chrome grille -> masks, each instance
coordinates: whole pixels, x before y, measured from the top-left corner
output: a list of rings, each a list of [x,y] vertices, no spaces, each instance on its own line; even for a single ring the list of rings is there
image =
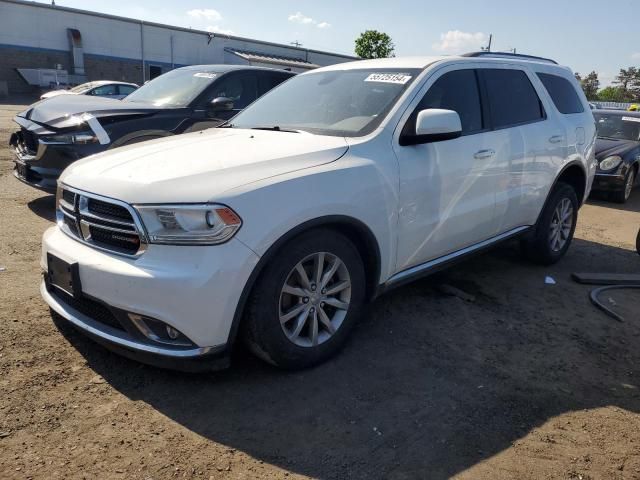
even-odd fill
[[[125,203],[80,191],[74,190],[63,186],[59,196],[59,201],[57,214],[59,227],[66,233],[75,238],[96,248],[130,256],[136,256],[142,253],[146,247],[146,240],[143,229],[133,208]]]
[[[29,155],[35,155],[38,149],[38,142],[35,134],[24,128],[20,128],[22,129],[17,133],[17,141],[16,148],[20,150],[23,153]]]

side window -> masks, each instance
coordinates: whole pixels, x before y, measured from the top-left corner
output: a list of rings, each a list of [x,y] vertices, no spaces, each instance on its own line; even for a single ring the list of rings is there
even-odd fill
[[[584,113],[584,108],[580,99],[573,85],[566,79],[557,75],[542,73],[536,73],[552,99],[557,109],[563,114],[567,114]]]
[[[475,70],[471,69],[453,71],[445,74],[436,81],[429,89],[421,101],[409,122],[415,126],[415,118],[419,111],[432,108],[454,110],[459,114],[461,121],[463,134],[469,134],[483,130],[483,119],[477,78]]]
[[[117,95],[117,86],[112,84],[107,84],[109,85],[104,85],[97,87],[90,91],[90,94],[93,95],[98,96],[102,96]]]
[[[524,71],[508,69],[482,69],[481,72],[484,77],[494,128],[498,129],[541,120],[545,118],[543,107],[535,89]]]
[[[212,93],[209,97],[212,100],[218,97],[226,97],[234,100],[234,110],[239,110],[243,109],[251,103],[257,98],[257,82],[256,75],[252,73],[246,73],[237,75],[232,74],[223,76],[214,86]]]
[[[265,95],[264,94],[289,78],[291,76],[278,73],[266,72],[260,72],[259,96]]]
[[[128,95],[134,91],[136,90],[136,88],[132,86],[124,85],[120,85],[118,86],[119,90],[119,94],[122,95]]]

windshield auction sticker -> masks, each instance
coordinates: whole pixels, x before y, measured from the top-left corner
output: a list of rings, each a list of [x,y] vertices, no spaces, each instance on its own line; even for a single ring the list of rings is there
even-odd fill
[[[200,73],[196,73],[192,76],[196,77],[201,78],[213,79],[216,78],[217,74],[216,73],[198,72]]]
[[[412,77],[405,73],[372,73],[363,81],[370,82],[390,83],[397,84],[406,84]]]

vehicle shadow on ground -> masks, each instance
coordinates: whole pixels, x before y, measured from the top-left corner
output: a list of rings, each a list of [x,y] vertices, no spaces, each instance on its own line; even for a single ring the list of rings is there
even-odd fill
[[[591,194],[588,200],[589,204],[618,210],[634,212],[640,212],[640,187],[636,187],[629,198],[627,202],[623,204],[617,203],[611,200],[606,193],[595,192]]]
[[[27,106],[39,101],[39,95],[30,94],[18,95],[11,95],[7,97],[0,97],[0,106],[4,105],[13,106],[23,106],[27,109]]]
[[[42,218],[50,221],[55,222],[55,195],[49,194],[35,199],[27,203],[28,208],[35,214]]]
[[[510,447],[516,440],[561,413],[612,405],[640,413],[639,385],[634,385],[640,358],[634,342],[625,342],[640,335],[637,322],[618,323],[594,309],[588,302],[588,287],[572,283],[568,276],[574,270],[609,271],[638,271],[640,259],[635,252],[576,239],[569,255],[555,267],[534,267],[520,260],[516,246],[511,244],[455,267],[437,277],[416,282],[379,298],[359,325],[345,351],[316,369],[293,373],[276,370],[242,353],[227,372],[205,375],[187,375],[145,367],[111,354],[58,321],[59,328],[95,371],[130,399],[143,401],[186,428],[206,438],[288,470],[318,478],[449,478]],[[467,300],[439,293],[438,285],[444,281],[470,294]],[[556,285],[545,284],[545,276],[553,276]]]

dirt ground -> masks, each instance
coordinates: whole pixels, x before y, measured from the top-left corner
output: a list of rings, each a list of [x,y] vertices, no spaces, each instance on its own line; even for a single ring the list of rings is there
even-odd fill
[[[164,371],[123,359],[103,349],[62,323],[54,324],[38,293],[41,233],[53,223],[54,198],[20,183],[11,174],[11,155],[5,146],[13,126],[10,120],[22,105],[0,105],[0,268],[0,357],[0,479],[324,478],[329,479],[625,479],[640,478],[640,298],[629,293],[604,297],[623,312],[627,320],[621,324],[594,309],[588,299],[589,288],[570,281],[571,271],[639,272],[640,260],[633,247],[640,222],[640,187],[627,206],[592,201],[582,209],[574,243],[564,261],[551,268],[534,267],[519,259],[517,245],[508,244],[435,277],[404,287],[378,299],[356,330],[346,349],[330,362],[312,370],[284,374],[239,351],[230,370],[216,374],[188,375]],[[467,292],[466,300],[444,294],[439,285],[444,282]],[[545,276],[553,276],[556,285],[545,284]]]

